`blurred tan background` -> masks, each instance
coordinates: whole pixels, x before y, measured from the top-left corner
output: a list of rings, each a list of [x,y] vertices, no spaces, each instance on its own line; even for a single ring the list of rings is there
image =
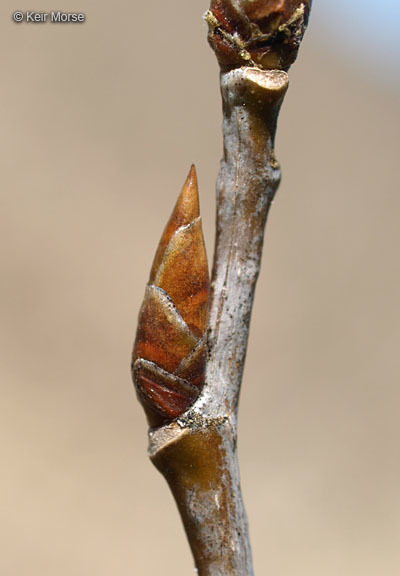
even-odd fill
[[[218,72],[201,17],[207,6],[202,0],[145,3],[98,0],[24,6],[3,0],[0,10],[1,108],[0,261],[1,265],[0,450],[0,572],[1,576],[184,575],[193,573],[192,558],[167,484],[147,459],[146,423],[131,383],[129,365],[138,312],[156,244],[192,161],[198,168],[203,218],[210,260],[213,246],[214,188],[222,148]],[[262,272],[257,291],[240,411],[240,450],[242,483],[250,524],[256,574],[280,576],[398,576],[400,568],[400,431],[399,188],[399,85],[393,77],[378,84],[377,76],[329,48],[313,17],[280,116],[276,149],[284,177],[268,222]],[[57,9],[85,11],[88,21],[82,25],[14,24],[10,15],[16,8],[46,11]]]

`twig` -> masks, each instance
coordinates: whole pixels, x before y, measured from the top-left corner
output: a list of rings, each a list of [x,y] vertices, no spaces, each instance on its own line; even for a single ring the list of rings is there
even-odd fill
[[[205,384],[200,395],[190,407],[171,422],[150,430],[149,454],[153,462],[167,479],[180,511],[200,576],[251,576],[253,572],[247,520],[241,494],[237,456],[237,408],[247,345],[250,318],[256,281],[259,273],[266,217],[280,179],[280,170],[273,151],[277,116],[288,85],[286,70],[294,60],[308,19],[310,2],[298,2],[214,0],[205,16],[210,28],[209,39],[221,66],[221,91],[223,103],[224,154],[217,184],[217,227],[208,333],[208,352]]]

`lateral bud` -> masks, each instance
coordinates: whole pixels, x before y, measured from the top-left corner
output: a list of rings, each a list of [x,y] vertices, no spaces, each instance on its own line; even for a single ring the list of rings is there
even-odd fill
[[[170,422],[186,411],[198,396],[204,384],[206,353],[206,332],[208,311],[209,279],[207,260],[199,213],[199,203],[196,173],[193,165],[161,238],[153,263],[143,303],[139,315],[138,328],[132,356],[132,374],[138,397],[144,408],[150,426],[154,428]]]

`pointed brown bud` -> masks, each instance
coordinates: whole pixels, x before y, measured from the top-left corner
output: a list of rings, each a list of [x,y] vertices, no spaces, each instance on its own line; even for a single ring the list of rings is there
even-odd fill
[[[206,347],[206,334],[209,287],[209,276],[204,242],[201,227],[196,173],[193,165],[162,236],[155,256],[145,296],[140,313],[132,361],[133,377],[138,396],[146,412],[150,426],[155,427],[168,422],[182,414],[196,399],[204,383]]]
[[[209,25],[209,42],[216,54],[218,60],[223,71],[246,65],[256,65],[266,69],[276,69],[287,70],[296,58],[298,49],[308,22],[309,14],[312,0],[211,0],[210,10],[205,14],[205,18]]]

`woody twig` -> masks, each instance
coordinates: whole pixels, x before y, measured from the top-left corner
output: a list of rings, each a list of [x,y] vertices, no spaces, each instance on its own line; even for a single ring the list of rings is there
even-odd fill
[[[288,84],[287,70],[294,61],[308,21],[311,0],[212,0],[210,10],[204,15],[209,27],[209,40],[221,67],[221,90],[223,105],[224,152],[217,184],[217,227],[210,300],[207,305],[208,277],[198,209],[197,186],[194,168],[190,173],[160,243],[139,319],[139,327],[133,355],[133,372],[138,396],[145,408],[151,428],[149,432],[149,451],[151,459],[167,480],[177,503],[200,576],[251,576],[253,572],[247,520],[241,494],[237,454],[237,411],[255,287],[260,267],[265,225],[270,206],[280,181],[280,170],[274,154],[274,139],[278,115]]]

